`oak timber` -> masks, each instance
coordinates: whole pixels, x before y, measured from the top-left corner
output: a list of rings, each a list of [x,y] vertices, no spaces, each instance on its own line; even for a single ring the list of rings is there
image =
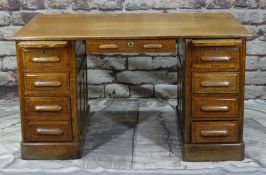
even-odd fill
[[[61,40],[94,39],[133,39],[141,39],[178,38],[236,38],[249,36],[248,32],[230,13],[190,13],[148,14],[139,13],[141,14],[53,14],[37,15],[25,26],[13,36],[13,39],[18,40]]]

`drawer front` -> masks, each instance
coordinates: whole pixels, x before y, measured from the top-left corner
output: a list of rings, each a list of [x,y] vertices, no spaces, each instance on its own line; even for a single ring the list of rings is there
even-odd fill
[[[233,73],[223,72],[214,72],[212,73],[193,73],[192,76],[192,85],[193,93],[238,93],[239,91],[239,75],[237,72]]]
[[[193,68],[216,68],[214,69],[221,68],[239,68],[240,66],[240,48],[242,44],[242,41],[238,39],[202,39],[198,40],[193,40],[192,43],[192,63]]]
[[[47,91],[48,93],[55,92],[62,92],[69,93],[69,74],[67,73],[26,73],[24,79],[25,77],[25,88],[26,94],[31,92],[43,92]],[[42,95],[41,93],[39,94]]]
[[[25,98],[24,101],[24,109],[26,118],[30,120],[40,121],[43,120],[43,121],[48,120],[70,120],[71,109],[70,106],[70,99],[68,98],[44,98],[36,97],[32,97],[30,98]]]
[[[192,54],[192,64],[193,68],[239,68],[239,46],[222,46],[224,47],[216,46],[210,46],[206,47],[193,47]]]
[[[24,48],[23,51],[23,60],[24,68],[29,69],[52,69],[50,70],[61,68],[68,68],[68,48]]]
[[[63,141],[71,141],[72,139],[72,134],[71,123],[66,121],[64,122],[52,121],[54,122],[28,122],[26,130],[25,140],[27,141],[36,142],[34,141],[38,142],[42,141],[45,142],[54,141],[58,142]]]
[[[230,143],[237,142],[238,140],[238,126],[237,122],[193,122],[192,125],[192,143]]]
[[[175,52],[176,50],[176,41],[174,40],[87,40],[86,43],[86,49],[88,54],[107,53],[122,53],[120,52],[127,53],[142,53],[171,52]]]
[[[214,117],[238,117],[238,101],[236,97],[235,98],[229,97],[230,98],[216,97],[193,97],[192,108],[192,115],[194,118],[205,117],[211,118]]]

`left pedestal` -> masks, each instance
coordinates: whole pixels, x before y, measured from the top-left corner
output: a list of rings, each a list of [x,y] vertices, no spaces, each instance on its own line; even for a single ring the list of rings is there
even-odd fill
[[[72,159],[79,158],[81,154],[82,136],[84,132],[82,124],[86,124],[87,104],[87,69],[85,50],[83,41],[17,41],[17,52],[18,74],[20,103],[22,135],[21,150],[21,157],[24,159]]]

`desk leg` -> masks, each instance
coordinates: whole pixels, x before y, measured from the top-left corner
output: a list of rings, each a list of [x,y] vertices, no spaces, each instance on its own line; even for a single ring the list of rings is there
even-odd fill
[[[179,59],[183,64],[183,79],[182,83],[183,93],[180,97],[182,98],[182,112],[178,112],[183,140],[183,159],[186,161],[213,161],[236,160],[243,160],[245,147],[243,140],[243,122],[244,100],[244,86],[246,42],[245,38],[237,39],[192,39],[182,40],[179,44],[179,53],[184,53],[179,55]]]
[[[21,152],[22,159],[75,159],[81,157],[82,134],[84,136],[83,125],[87,117],[87,68],[84,41],[17,41],[17,57],[18,67],[19,89],[22,133]]]

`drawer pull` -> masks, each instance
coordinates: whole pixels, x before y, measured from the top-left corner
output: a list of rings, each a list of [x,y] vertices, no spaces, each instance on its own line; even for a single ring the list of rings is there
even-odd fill
[[[201,136],[204,137],[225,137],[229,135],[229,131],[226,129],[222,130],[202,130],[200,133]]]
[[[34,84],[35,87],[59,87],[63,84],[61,82],[57,81],[35,81]]]
[[[64,133],[62,129],[56,128],[52,129],[44,128],[37,128],[36,130],[36,134],[41,135],[62,135]]]
[[[103,44],[99,45],[99,48],[102,49],[114,49],[118,48],[118,45],[116,44]]]
[[[50,56],[52,57],[40,57],[36,58],[38,57],[34,57],[30,60],[33,62],[38,63],[55,63],[60,61],[60,58],[59,58],[55,56]]]
[[[60,112],[62,110],[62,106],[56,105],[36,105],[35,107],[34,105],[34,110],[37,112]]]
[[[162,48],[162,44],[144,44],[143,48],[148,49],[155,49]]]
[[[213,105],[211,106],[201,106],[201,111],[208,112],[225,112],[229,111],[229,107],[227,106],[217,106]]]
[[[204,62],[225,62],[230,60],[232,58],[230,56],[226,56],[216,57],[211,57],[205,56],[201,58],[201,61]]]
[[[230,86],[230,82],[228,81],[203,81],[201,84],[202,87],[229,87]]]

